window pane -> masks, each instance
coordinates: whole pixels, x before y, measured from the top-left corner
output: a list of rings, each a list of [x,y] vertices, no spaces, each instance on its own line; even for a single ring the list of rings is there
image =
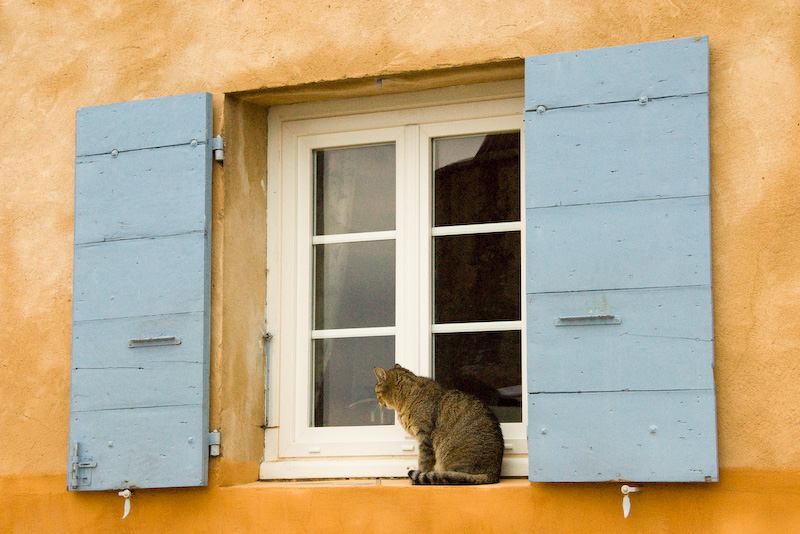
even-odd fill
[[[479,223],[520,221],[520,136],[519,132],[435,139],[433,143],[434,167],[434,214],[435,226],[442,226]]]
[[[315,245],[314,329],[360,328],[367,327],[394,326],[395,310],[395,240]]]
[[[395,144],[387,144],[318,150],[314,150],[315,174],[315,235],[330,235],[361,232],[395,230]]]
[[[521,248],[519,232],[503,232],[497,233],[434,237],[434,315],[436,324],[463,322],[517,320],[521,319]]]
[[[521,341],[521,333],[517,331],[439,334],[434,335],[434,365],[435,379],[448,388],[456,388],[477,396],[493,409],[501,422],[520,422],[522,418]]]
[[[314,427],[345,426],[388,425],[394,424],[394,411],[381,408],[376,399],[374,389],[376,381],[373,367],[391,368],[395,362],[393,336],[377,337],[315,340],[313,344],[314,356],[314,412],[312,418]]]

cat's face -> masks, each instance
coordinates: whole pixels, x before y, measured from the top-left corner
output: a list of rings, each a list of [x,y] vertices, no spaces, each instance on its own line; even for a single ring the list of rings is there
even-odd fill
[[[387,370],[377,367],[373,369],[378,380],[378,382],[375,387],[375,393],[379,404],[384,407],[389,408],[395,408],[394,398],[396,389],[401,379],[403,373],[409,373],[397,363],[394,368]]]
[[[378,403],[383,407],[392,408],[391,400],[392,384],[389,376],[389,372],[381,368],[377,367],[373,369],[379,382],[375,385],[375,392]]]

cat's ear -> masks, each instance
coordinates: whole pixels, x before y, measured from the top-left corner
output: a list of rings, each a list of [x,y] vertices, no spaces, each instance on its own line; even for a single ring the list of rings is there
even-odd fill
[[[382,382],[386,381],[387,377],[387,373],[384,369],[377,367],[376,366],[373,370],[376,376],[380,382]]]
[[[398,363],[395,364],[395,369],[402,368],[402,366]]]

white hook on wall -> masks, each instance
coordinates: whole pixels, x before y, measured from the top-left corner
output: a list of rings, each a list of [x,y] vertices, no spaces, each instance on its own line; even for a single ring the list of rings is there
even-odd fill
[[[634,487],[626,485],[622,485],[621,491],[623,494],[623,501],[622,505],[624,518],[627,518],[629,515],[631,506],[629,494],[640,491],[639,487]]]
[[[129,515],[131,507],[130,498],[132,494],[128,488],[118,493],[118,495],[124,498],[124,505],[123,514],[122,518],[124,519]]]

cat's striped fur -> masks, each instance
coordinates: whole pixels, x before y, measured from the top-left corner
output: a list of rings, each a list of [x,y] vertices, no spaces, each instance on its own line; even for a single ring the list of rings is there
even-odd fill
[[[481,484],[496,483],[499,479],[504,447],[503,437],[498,420],[492,411],[476,397],[457,390],[446,390],[432,379],[418,376],[398,365],[391,369],[373,368],[379,382],[375,388],[377,400],[381,405],[395,410],[399,421],[405,430],[416,439],[419,445],[419,469],[409,471],[408,475],[414,484]]]

